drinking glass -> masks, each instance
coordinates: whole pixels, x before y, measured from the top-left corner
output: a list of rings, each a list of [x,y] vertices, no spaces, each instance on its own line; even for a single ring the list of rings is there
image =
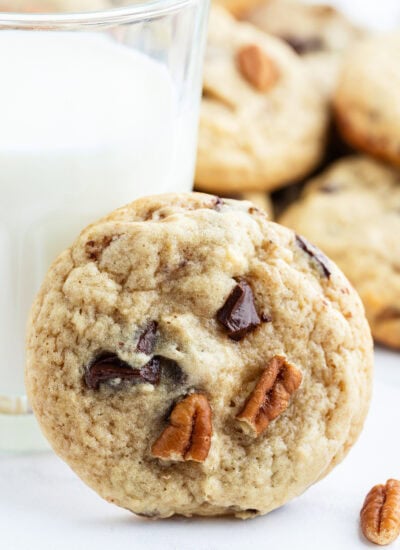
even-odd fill
[[[24,345],[27,317],[33,299],[50,264],[63,249],[71,244],[83,227],[110,211],[142,195],[162,192],[191,190],[194,170],[203,55],[209,0],[155,0],[136,2],[101,0],[0,0],[0,71],[2,75],[0,90],[0,247],[0,450],[29,450],[42,448],[45,444],[31,412],[24,390]]]

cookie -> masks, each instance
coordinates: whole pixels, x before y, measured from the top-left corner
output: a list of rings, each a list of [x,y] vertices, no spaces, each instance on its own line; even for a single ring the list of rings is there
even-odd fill
[[[304,235],[317,245],[339,265],[359,293],[364,303],[373,335],[377,341],[400,350],[400,173],[369,158],[360,156],[355,156],[338,162],[325,172],[307,185],[301,199],[287,210],[280,219],[282,223]]]
[[[360,432],[370,396],[372,353],[370,333],[359,298],[337,267],[306,241],[288,229],[268,221],[266,215],[250,203],[194,193],[145,197],[115,212],[84,230],[71,248],[62,253],[50,269],[33,307],[29,328],[26,382],[32,407],[53,448],[83,480],[107,500],[139,514],[154,517],[231,514],[244,518],[266,513],[301,493],[343,457]]]
[[[340,12],[331,6],[322,4],[312,5],[290,0],[264,0],[262,4],[246,13],[245,18],[250,22],[264,31],[277,36],[288,43],[302,58],[319,88],[326,97],[331,98],[335,89],[343,56],[348,47],[366,33],[355,26]]]
[[[259,4],[263,0],[214,0],[214,3],[219,5],[230,11],[230,12],[236,16],[238,16]]]
[[[351,50],[346,58],[340,77],[334,103],[338,125],[343,137],[352,146],[389,162],[396,166],[400,166],[400,113],[399,100],[400,72],[400,33],[372,37],[355,46]]]
[[[265,191],[280,187],[308,174],[320,160],[323,153],[327,122],[327,114],[325,105],[298,57],[281,41],[267,35],[248,24],[237,22],[225,10],[213,8],[211,16],[204,72],[204,95],[201,109],[196,184],[199,189],[224,194],[248,191]]]

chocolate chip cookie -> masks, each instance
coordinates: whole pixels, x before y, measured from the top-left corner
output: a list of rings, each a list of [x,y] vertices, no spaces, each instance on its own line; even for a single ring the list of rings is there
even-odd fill
[[[266,35],[249,24],[237,22],[222,9],[213,8],[211,16],[204,72],[204,94],[201,111],[196,184],[199,189],[223,194],[248,191],[263,191],[281,187],[308,174],[320,160],[323,153],[327,122],[327,113],[324,102],[297,55],[283,41]]]
[[[399,98],[400,76],[400,33],[394,34],[385,34],[370,38],[353,47],[346,58],[340,77],[338,86],[334,101],[338,125],[344,138],[352,146],[400,167],[400,105]]]
[[[338,162],[320,176],[307,185],[301,199],[287,210],[279,221],[306,236],[315,243],[339,265],[358,291],[365,305],[367,315],[375,340],[400,350],[400,173],[366,157],[356,156]]]
[[[108,501],[149,517],[233,514],[242,518],[266,513],[303,492],[343,457],[361,430],[370,395],[372,352],[370,333],[359,298],[337,267],[312,245],[288,229],[268,221],[266,215],[250,203],[194,193],[143,198],[115,212],[85,229],[71,248],[65,251],[51,267],[32,309],[28,339],[27,386],[32,407],[53,448],[83,480]]]
[[[260,6],[248,11],[244,18],[264,31],[277,36],[288,43],[302,58],[316,84],[326,97],[331,98],[335,89],[342,60],[348,47],[363,36],[365,32],[355,26],[341,13],[330,5],[320,4],[315,5],[307,4],[293,0],[263,0]]]

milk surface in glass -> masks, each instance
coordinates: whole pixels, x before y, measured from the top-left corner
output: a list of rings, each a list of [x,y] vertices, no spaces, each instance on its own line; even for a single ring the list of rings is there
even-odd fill
[[[0,121],[0,342],[2,353],[0,365],[0,412],[21,412],[28,406],[23,396],[24,339],[27,315],[34,296],[49,265],[62,250],[71,243],[86,224],[141,195],[169,191],[190,190],[194,151],[194,129],[185,132],[185,124],[194,127],[188,113],[184,120],[178,115],[176,91],[167,69],[160,63],[134,50],[115,42],[111,36],[93,32],[51,32],[1,31],[0,36]]]

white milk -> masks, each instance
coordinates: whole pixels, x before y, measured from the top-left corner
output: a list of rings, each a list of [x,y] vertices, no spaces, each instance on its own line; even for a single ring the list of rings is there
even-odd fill
[[[0,31],[0,340],[1,352],[0,373],[0,409],[11,411],[15,404],[4,395],[23,395],[24,337],[27,313],[48,267],[57,254],[70,244],[85,225],[111,210],[128,202],[140,195],[168,191],[191,190],[194,149],[194,127],[189,113],[182,121],[177,115],[177,95],[167,70],[159,63],[100,34],[14,31]],[[26,402],[20,401],[17,407],[23,409]]]

